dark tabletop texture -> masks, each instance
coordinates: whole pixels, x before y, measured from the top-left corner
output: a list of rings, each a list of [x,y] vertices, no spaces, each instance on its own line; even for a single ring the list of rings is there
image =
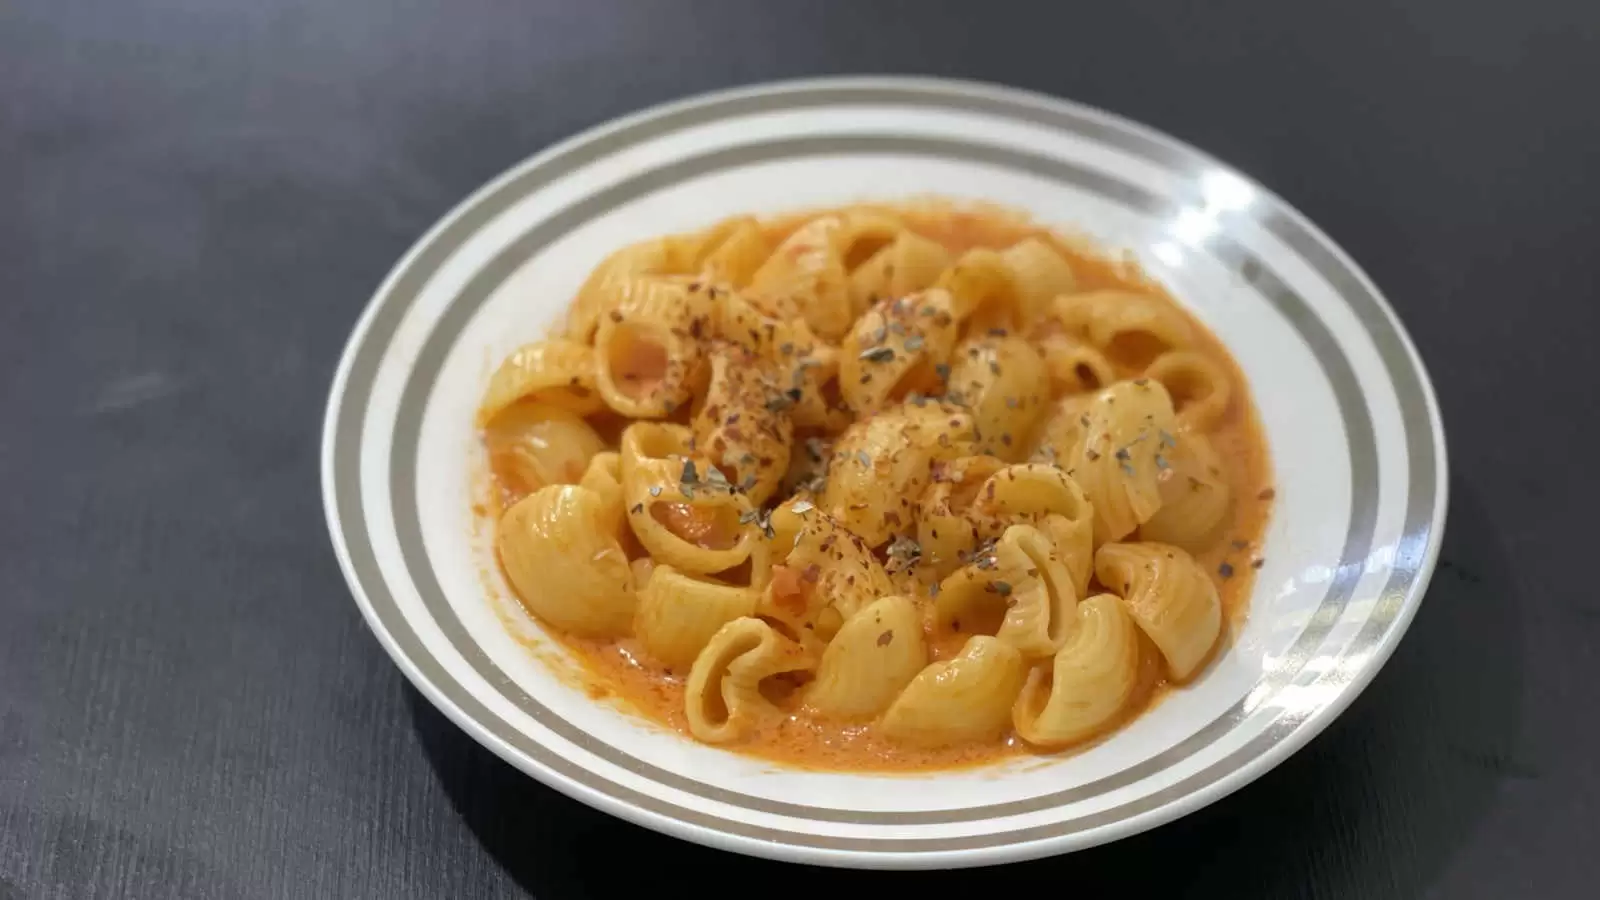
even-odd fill
[[[0,898],[377,898],[634,896],[702,877],[715,890],[910,888],[930,897],[1045,890],[1062,897],[1577,898],[1600,892],[1600,596],[1595,589],[1600,316],[1600,3],[1464,1],[1014,3],[370,0],[13,0],[0,4]],[[853,873],[779,865],[696,847],[610,819],[524,777],[457,730],[410,688],[365,626],[334,562],[317,481],[321,416],[337,353],[383,274],[428,225],[480,183],[549,143],[624,112],[703,90],[786,76],[921,72],[1010,83],[1100,105],[1169,131],[1253,174],[1325,227],[1387,291],[1429,365],[1443,408],[1454,476],[1442,562],[1414,626],[1386,668],[1342,718],[1284,765],[1214,806],[1147,834],[1063,858],[952,874]]]

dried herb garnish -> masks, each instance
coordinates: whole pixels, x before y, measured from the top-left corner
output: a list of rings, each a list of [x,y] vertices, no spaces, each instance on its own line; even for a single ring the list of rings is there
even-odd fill
[[[756,522],[760,517],[760,510],[748,510],[739,514],[738,520],[740,524],[750,524]]]
[[[637,503],[632,507],[631,512],[636,515],[643,512],[643,503]]]
[[[895,353],[892,348],[885,346],[876,346],[863,351],[859,354],[858,358],[864,361],[879,363],[889,362],[895,358]]]
[[[857,452],[855,457],[859,464],[865,468],[872,468],[873,464],[872,458],[865,450]]]
[[[1154,458],[1158,470],[1166,471],[1170,467],[1165,457],[1158,453]]]
[[[937,375],[943,382],[949,379],[951,371],[949,365],[945,363],[937,363],[934,368]]]
[[[1126,447],[1117,449],[1114,456],[1121,461],[1127,461],[1131,459],[1131,455]]]
[[[1176,442],[1173,436],[1164,430],[1159,430],[1160,443],[1167,447],[1176,447]]]
[[[1091,462],[1099,459],[1101,455],[1100,453],[1092,448],[1085,449],[1085,457]]]
[[[1251,562],[1252,569],[1258,570],[1262,568],[1266,561],[1264,558],[1257,558]]]
[[[989,581],[986,589],[1001,596],[1009,596],[1012,592],[1012,587],[1008,582],[999,580]]]
[[[692,485],[697,484],[699,480],[695,465],[693,460],[685,460],[680,478],[681,483],[687,485]]]
[[[1219,566],[1218,571],[1221,576],[1225,579],[1233,577],[1234,572],[1234,568],[1230,563],[1224,562]]]
[[[904,341],[904,349],[909,352],[914,352],[920,350],[924,345],[924,338],[920,335],[911,335]]]

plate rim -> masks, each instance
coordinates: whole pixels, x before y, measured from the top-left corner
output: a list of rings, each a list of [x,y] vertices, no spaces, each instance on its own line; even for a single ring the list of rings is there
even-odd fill
[[[1171,135],[1121,115],[1086,104],[1030,90],[976,81],[915,76],[841,76],[770,81],[709,92],[651,106],[595,125],[522,159],[456,203],[410,246],[389,271],[363,309],[343,347],[325,407],[321,467],[324,510],[339,566],[369,628],[411,683],[438,709],[486,748],[540,782],[597,809],[660,832],[718,848],[787,861],[839,866],[912,867],[989,864],[1044,856],[1092,846],[1152,828],[1213,803],[1270,771],[1324,730],[1369,686],[1409,629],[1433,575],[1444,536],[1449,498],[1448,448],[1437,397],[1422,357],[1388,299],[1348,253],[1304,214],[1250,176]],[[787,93],[830,89],[863,90],[899,88],[1024,103],[1083,116],[1132,133],[1183,158],[1229,173],[1252,187],[1314,238],[1368,289],[1416,373],[1433,440],[1435,502],[1429,516],[1429,534],[1413,584],[1387,630],[1343,690],[1305,716],[1292,731],[1230,773],[1158,807],[1079,833],[992,847],[901,854],[778,843],[726,832],[645,809],[573,781],[509,746],[446,696],[403,650],[376,613],[356,574],[335,498],[334,435],[355,357],[396,283],[427,248],[464,215],[527,170],[630,127],[682,111],[742,98],[780,98]]]

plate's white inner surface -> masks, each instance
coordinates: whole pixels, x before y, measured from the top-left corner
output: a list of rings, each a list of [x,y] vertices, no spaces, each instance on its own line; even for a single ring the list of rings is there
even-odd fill
[[[1255,686],[1289,651],[1334,579],[1352,510],[1351,464],[1341,413],[1329,380],[1296,330],[1266,299],[1199,249],[1209,234],[1219,228],[1262,260],[1313,307],[1352,363],[1385,461],[1404,448],[1398,408],[1364,329],[1329,286],[1272,237],[1235,212],[1250,203],[1250,189],[1224,177],[1207,182],[1198,196],[1174,174],[1053,130],[934,111],[855,109],[755,116],[691,129],[601,159],[528,195],[477,233],[433,275],[383,357],[362,447],[362,497],[385,580],[427,648],[494,713],[559,754],[616,782],[682,804],[754,823],[786,824],[780,817],[693,796],[609,761],[595,747],[603,744],[649,766],[744,795],[841,810],[943,810],[1027,799],[1104,779],[1167,751],[1247,698],[1247,717],[1219,739],[1144,778],[1076,805],[1074,815],[1091,813],[1176,783],[1243,746],[1277,713],[1319,703],[1316,663],[1271,697]],[[472,476],[484,470],[472,416],[492,368],[518,345],[546,334],[593,265],[616,247],[650,236],[696,228],[736,213],[770,214],[863,200],[891,200],[929,194],[989,201],[1027,210],[1043,223],[1089,234],[1108,250],[1128,249],[1225,343],[1247,375],[1270,445],[1279,494],[1249,612],[1226,652],[1198,679],[1098,746],[1072,756],[1020,758],[984,768],[912,775],[854,775],[797,770],[703,745],[586,696],[573,678],[551,669],[560,651],[521,610],[493,566],[489,524],[472,518]],[[388,458],[401,386],[441,314],[486,262],[557,208],[682,154],[762,137],[825,130],[969,135],[1046,151],[1110,172],[1180,203],[1172,216],[1142,214],[1078,188],[1016,171],[914,156],[817,156],[756,164],[703,175],[624,203],[545,246],[496,289],[454,342],[428,398],[420,429],[416,497],[429,564],[468,634],[512,683],[577,730],[571,742],[538,722],[476,673],[438,632],[397,558]],[[1354,597],[1377,597],[1388,562],[1382,536],[1399,533],[1402,503],[1378,507],[1379,546],[1360,565],[1365,576]],[[1322,652],[1347,644],[1364,618],[1353,605],[1326,635]],[[916,829],[838,822],[826,826],[832,834],[886,837]],[[1386,463],[1382,471],[1382,496],[1404,497],[1404,468]],[[983,834],[997,828],[993,818],[939,826],[940,835]],[[1062,819],[1060,809],[1013,815],[1006,828]]]

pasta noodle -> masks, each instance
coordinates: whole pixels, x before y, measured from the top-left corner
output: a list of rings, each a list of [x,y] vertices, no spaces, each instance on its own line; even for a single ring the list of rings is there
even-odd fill
[[[639,601],[633,624],[634,633],[648,652],[670,668],[686,669],[722,626],[736,619],[754,616],[758,594],[752,588],[734,586],[703,580],[679,571],[668,565],[657,565],[639,592]]]
[[[935,616],[940,626],[966,633],[990,633],[1030,658],[1052,655],[1067,638],[1078,597],[1068,573],[1046,535],[1030,525],[1011,525],[992,548],[976,552],[971,563],[944,580],[936,599]]]
[[[1167,545],[1150,542],[1131,544],[1108,544],[1096,552],[1096,569],[1099,580],[1121,596],[1132,618],[1163,654],[1170,677],[1179,682],[1188,680],[1202,665],[1219,638],[1222,612],[1216,587],[1185,550]]]
[[[602,409],[602,402],[596,394],[596,375],[590,350],[586,345],[559,339],[528,343],[505,360],[492,376],[478,413],[478,424],[482,427],[519,400],[527,399],[585,415]]]
[[[694,736],[708,743],[723,743],[739,739],[753,727],[758,719],[775,712],[774,706],[761,692],[762,683],[772,677],[809,668],[812,663],[799,646],[781,636],[769,625],[757,619],[745,617],[730,621],[718,630],[693,662],[685,692],[687,721]]]
[[[1220,343],[1130,261],[1108,259],[998,207],[929,202],[850,206],[765,220],[745,215],[628,245],[601,259],[574,297],[561,332],[520,347],[489,375],[475,419],[492,479],[481,508],[494,516],[494,549],[504,579],[529,613],[584,664],[591,686],[693,739],[784,762],[841,770],[941,768],[1077,746],[1112,732],[1160,695],[1198,677],[1247,600],[1271,506],[1269,463],[1245,381]]]
[[[970,412],[950,404],[925,403],[903,405],[849,426],[836,442],[822,503],[827,512],[872,547],[885,543],[895,531],[912,529],[912,502],[929,482],[931,462],[972,454],[977,434]]]
[[[1094,542],[1098,544],[1121,539],[1155,515],[1161,504],[1160,477],[1170,465],[1166,455],[1172,445],[1176,423],[1167,394],[1158,382],[1142,380],[1134,382],[1120,382],[1096,395],[1084,414],[1088,418],[1077,446],[1062,462],[1092,503],[1094,514]]]
[[[1115,719],[1134,693],[1138,680],[1139,648],[1136,628],[1116,596],[1102,594],[1089,598],[1077,607],[1075,625],[1067,642],[1055,654],[1050,665],[1032,669],[1013,707],[1013,724],[1019,736],[1033,745],[1048,748],[1062,747],[1091,737]]]
[[[806,694],[805,705],[822,715],[846,719],[870,718],[882,712],[927,664],[928,655],[919,612],[913,600],[903,596],[889,596],[862,608],[849,618],[826,647],[813,682]]]
[[[1161,506],[1157,513],[1140,527],[1139,534],[1142,539],[1177,545],[1191,551],[1200,550],[1214,542],[1228,518],[1232,496],[1231,488],[1223,477],[1221,460],[1204,434],[1180,430],[1174,438],[1174,445],[1166,455],[1169,465],[1158,475]]]
[[[498,523],[496,542],[499,559],[510,582],[531,613],[565,631],[582,635],[609,636],[627,632],[637,602],[629,560],[602,520],[603,499],[594,492],[580,486],[549,486],[532,493],[505,512]]]
[[[1022,338],[990,336],[968,341],[958,352],[951,376],[949,398],[970,408],[979,436],[979,449],[988,454],[1014,461],[1025,456],[1028,437],[1045,411],[1048,398],[1044,363],[1036,350]]]
[[[883,714],[882,726],[888,735],[911,745],[936,745],[991,739],[1003,732],[1009,722],[1011,707],[1025,677],[1024,662],[1018,650],[998,638],[977,636],[970,638],[960,654],[951,660],[933,663],[918,674]]]

